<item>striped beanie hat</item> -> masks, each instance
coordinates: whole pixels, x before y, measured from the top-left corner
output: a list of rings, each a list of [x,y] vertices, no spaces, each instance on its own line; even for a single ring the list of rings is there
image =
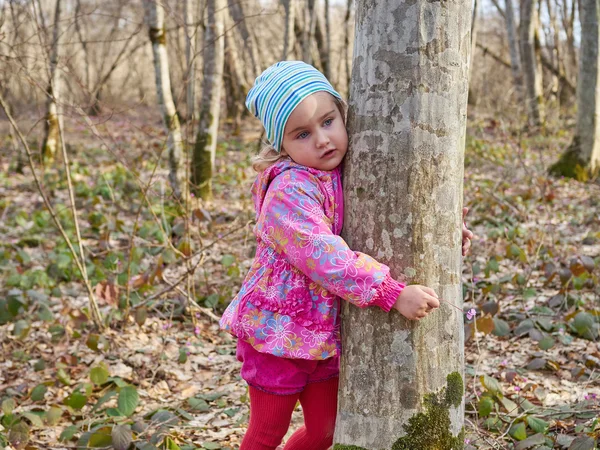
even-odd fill
[[[256,78],[254,85],[248,93],[246,100],[246,106],[251,113],[261,121],[265,129],[267,138],[276,151],[280,152],[286,123],[295,107],[304,99],[315,92],[325,91],[342,100],[341,96],[335,90],[323,74],[312,66],[302,61],[281,61],[267,68],[261,75]]]

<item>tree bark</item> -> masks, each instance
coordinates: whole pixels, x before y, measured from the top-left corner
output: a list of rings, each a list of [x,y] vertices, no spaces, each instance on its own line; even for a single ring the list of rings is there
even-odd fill
[[[226,93],[227,107],[227,116],[232,120],[233,126],[233,135],[238,136],[241,130],[241,126],[242,108],[244,104],[247,87],[242,75],[242,72],[239,66],[239,59],[237,46],[233,34],[233,29],[229,20],[226,20],[226,28],[224,46],[225,57],[224,62],[224,81]]]
[[[196,24],[195,12],[197,11],[194,0],[184,0],[185,35],[186,37],[186,62],[187,66],[186,87],[186,96],[187,118],[192,124],[195,118],[196,98],[196,58],[195,56],[197,44],[198,28]]]
[[[295,9],[294,0],[283,0],[283,4],[285,11],[284,45],[283,46],[282,60],[286,60],[290,57],[293,52],[294,46],[294,39],[295,35],[294,31],[295,15]]]
[[[351,75],[351,70],[350,63],[351,59],[350,50],[350,40],[349,36],[350,32],[350,20],[352,9],[353,0],[347,0],[347,4],[346,11],[344,19],[344,49],[343,56],[345,60],[346,86],[346,98],[349,98]]]
[[[600,167],[600,121],[598,117],[600,113],[600,95],[598,91],[600,74],[600,29],[599,25],[600,9],[600,0],[582,0],[580,17],[581,25],[581,48],[579,60],[579,71],[577,91],[577,101],[578,107],[576,132],[573,142],[557,163],[549,171],[555,175],[559,175],[586,179],[585,173],[588,168],[593,172]]]
[[[462,449],[464,445],[463,348],[464,344],[461,279],[461,214],[470,42],[471,0],[432,3],[426,0],[410,2],[360,0],[356,9],[356,32],[348,125],[350,145],[344,168],[345,220],[343,235],[352,249],[368,253],[389,266],[393,276],[432,287],[441,298],[458,306],[458,311],[443,301],[440,309],[421,322],[408,321],[395,312],[385,313],[376,308],[357,309],[345,302],[342,306],[342,356],[338,413],[335,435],[336,449],[401,450]]]
[[[541,75],[537,69],[537,64],[535,47],[535,43],[537,0],[523,0],[521,7],[520,32],[521,55],[525,81],[525,100],[529,118],[529,122],[535,126],[542,126],[544,122],[543,97],[543,93],[541,87]]]
[[[61,82],[60,73],[58,70],[59,48],[60,50],[59,41],[62,33],[60,32],[62,0],[56,0],[52,44],[50,52],[49,67],[49,79],[47,91],[47,110],[45,124],[45,133],[42,145],[42,155],[44,161],[51,162],[54,160],[60,142],[59,131],[59,123],[58,108],[57,101],[60,97],[61,91]],[[40,8],[40,15],[43,13]]]
[[[305,19],[303,36],[302,47],[302,57],[303,61],[309,64],[313,64],[312,51],[312,41],[315,33],[316,13],[316,0],[306,0],[305,15]]]
[[[169,181],[174,194],[178,198],[187,193],[187,185],[185,175],[185,165],[183,159],[183,147],[181,129],[171,91],[171,85],[169,71],[169,63],[166,45],[166,38],[164,18],[164,10],[159,0],[145,0],[147,20],[150,40],[152,44],[157,92],[157,99],[160,107],[164,125],[168,134],[167,142],[168,150]]]
[[[235,23],[236,28],[238,28],[244,44],[244,49],[250,60],[250,65],[252,73],[252,77],[256,77],[260,74],[262,65],[252,37],[250,33],[246,22],[245,15],[242,3],[240,0],[229,0],[228,7],[229,5],[229,11],[232,18]]]
[[[512,0],[505,0],[505,14],[507,33],[509,44],[511,67],[514,85],[520,102],[522,99],[522,73],[519,46],[515,23],[515,17]]]
[[[203,76],[203,86],[198,129],[194,150],[191,179],[193,192],[204,200],[212,197],[212,179],[214,167],[219,123],[220,104],[224,63],[224,21],[223,16],[226,6],[226,0],[207,0],[207,23],[205,35],[205,42]]]
[[[330,15],[330,11],[329,0],[324,0],[325,16],[325,27],[326,45],[325,56],[321,55],[323,61],[324,73],[327,79],[331,81],[331,32]]]

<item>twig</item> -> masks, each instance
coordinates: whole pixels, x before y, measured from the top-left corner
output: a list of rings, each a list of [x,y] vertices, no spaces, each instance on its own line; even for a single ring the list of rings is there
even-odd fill
[[[193,255],[188,258],[191,259],[199,255],[203,255],[194,266],[186,270],[184,274],[177,279],[173,284],[157,293],[152,295],[143,301],[133,307],[136,309],[147,304],[151,301],[171,291],[182,282],[184,281],[189,274],[193,274],[198,266],[204,261],[204,257],[203,253],[208,249],[228,236],[234,233],[247,226],[251,222],[248,222],[228,232],[220,238],[215,240],[201,249]]]
[[[38,190],[43,199],[44,203],[50,214],[56,226],[66,243],[83,278],[88,294],[92,311],[92,319],[97,327],[102,330],[104,328],[91,285],[90,286],[85,267],[85,258],[81,261],[67,234],[59,220],[44,190],[36,171],[31,151],[24,137],[10,113],[3,97],[0,92],[0,104],[14,130],[17,134],[27,154],[28,159],[28,163]],[[76,217],[75,215],[75,223],[82,259],[84,255]],[[75,205],[72,190],[72,186],[70,183],[70,174],[67,166],[67,172],[69,179],[70,192],[73,210],[75,214]],[[65,166],[68,162],[65,158]],[[63,153],[64,151],[64,142],[63,144]]]

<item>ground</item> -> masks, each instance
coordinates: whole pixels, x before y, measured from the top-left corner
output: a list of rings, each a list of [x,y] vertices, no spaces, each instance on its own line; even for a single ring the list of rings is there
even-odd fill
[[[0,442],[15,448],[74,448],[78,442],[84,446],[126,446],[133,435],[138,448],[237,449],[248,421],[247,389],[240,377],[233,339],[219,330],[215,319],[235,294],[251,262],[254,246],[252,231],[253,209],[249,188],[254,177],[248,158],[257,150],[258,122],[246,120],[241,137],[231,137],[225,123],[218,150],[214,199],[208,203],[193,199],[188,206],[169,201],[166,173],[155,164],[160,155],[166,159],[160,116],[120,113],[96,122],[101,142],[86,124],[74,118],[65,122],[76,203],[91,285],[108,328],[100,333],[87,318],[89,299],[71,254],[46,211],[27,167],[23,174],[15,173],[16,158],[8,137],[6,120],[0,126],[0,261],[0,402]],[[600,345],[598,341],[600,234],[600,187],[596,182],[549,178],[545,171],[569,143],[571,132],[550,127],[546,135],[528,135],[491,116],[471,117],[466,150],[464,202],[471,208],[467,222],[476,235],[470,255],[464,259],[465,310],[475,306],[478,318],[465,324],[466,448],[576,448],[591,449],[600,432],[597,417],[600,413]],[[76,243],[64,169],[60,160],[41,177],[69,237]],[[40,125],[22,116],[19,122],[35,151]],[[297,408],[290,433],[301,424],[301,411]],[[186,269],[195,276],[185,278]]]

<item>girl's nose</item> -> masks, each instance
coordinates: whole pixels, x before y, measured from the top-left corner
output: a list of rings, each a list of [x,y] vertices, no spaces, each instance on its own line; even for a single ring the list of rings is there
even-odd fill
[[[330,140],[327,133],[323,131],[319,131],[317,135],[317,147],[321,147],[325,146],[329,144]]]

